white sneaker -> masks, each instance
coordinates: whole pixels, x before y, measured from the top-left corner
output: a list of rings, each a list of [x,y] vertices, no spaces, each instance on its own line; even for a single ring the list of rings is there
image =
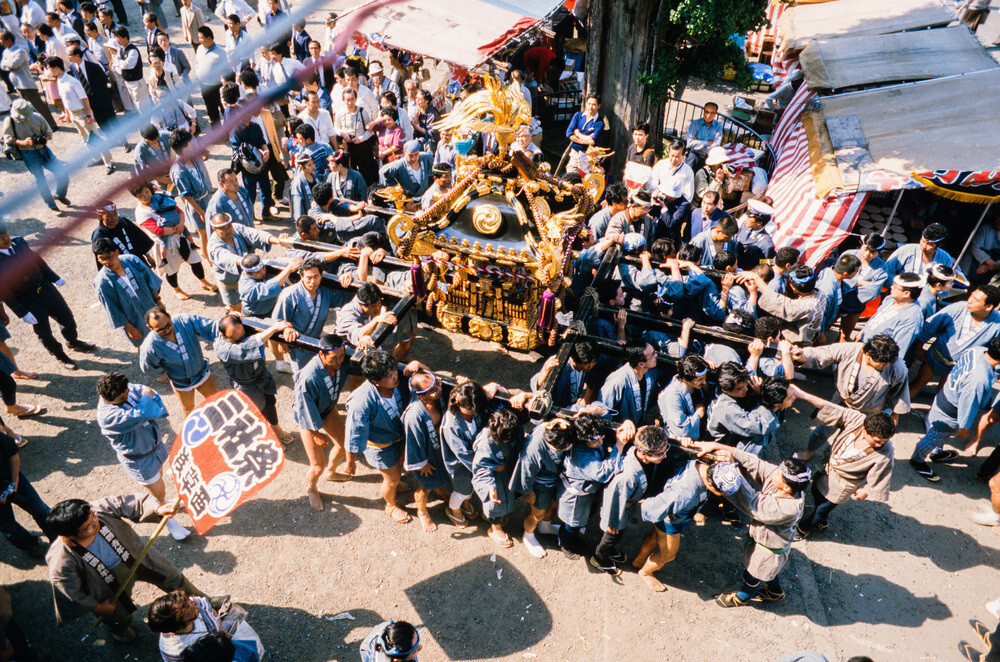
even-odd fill
[[[546,550],[542,547],[533,533],[525,533],[522,539],[524,545],[529,554],[536,558],[544,558],[547,554]]]
[[[973,522],[985,526],[1000,526],[1000,514],[990,511],[979,511],[975,512],[970,512],[969,517]]]
[[[180,541],[184,540],[189,537],[191,533],[188,529],[181,525],[173,519],[169,519],[167,522],[167,528],[170,534],[175,540]]]
[[[290,363],[285,361],[276,361],[276,369],[279,373],[292,374],[294,373],[293,369]]]

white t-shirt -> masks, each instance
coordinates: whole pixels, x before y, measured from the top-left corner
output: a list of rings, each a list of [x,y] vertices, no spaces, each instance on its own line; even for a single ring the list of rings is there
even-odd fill
[[[672,198],[678,198],[682,197],[689,202],[694,198],[694,175],[692,169],[683,161],[680,166],[672,166],[668,159],[662,159],[653,166],[647,188],[652,193],[660,192]]]
[[[84,111],[84,100],[87,100],[87,95],[80,81],[71,75],[65,73],[57,79],[57,87],[61,98],[66,109],[71,112]]]

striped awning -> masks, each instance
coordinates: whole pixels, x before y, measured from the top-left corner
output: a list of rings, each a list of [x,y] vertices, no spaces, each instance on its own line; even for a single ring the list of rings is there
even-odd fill
[[[563,0],[406,0],[376,8],[362,20],[354,36],[356,43],[381,49],[396,48],[470,69],[481,64],[507,43],[535,25],[561,5]],[[343,18],[374,3],[368,2],[347,13]]]

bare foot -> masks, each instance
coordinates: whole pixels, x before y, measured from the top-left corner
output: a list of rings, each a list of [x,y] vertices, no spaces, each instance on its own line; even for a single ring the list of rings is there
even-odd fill
[[[412,519],[410,515],[405,511],[397,506],[391,505],[387,505],[385,508],[385,512],[395,521],[401,524],[409,523]]]
[[[165,383],[169,380],[169,376],[165,374],[163,374],[158,377],[157,377],[156,381],[160,383]]]
[[[16,370],[12,373],[11,373],[14,378],[26,380],[33,380],[37,378],[38,374],[35,372],[26,371],[22,370]]]
[[[641,569],[645,564],[646,560],[648,559],[648,555],[642,555],[634,558],[630,565],[637,570]]]
[[[307,490],[307,496],[309,501],[310,507],[317,511],[324,511],[324,506],[323,501],[320,494],[315,490]]]
[[[352,480],[353,477],[349,475],[333,471],[326,471],[323,475],[324,479],[328,481],[335,482],[346,482]]]
[[[649,588],[655,592],[662,592],[666,591],[666,586],[650,574],[644,574],[641,570],[638,574],[645,582],[649,587]]]
[[[413,491],[413,487],[404,481],[400,481],[400,482],[397,486],[396,490],[397,494],[409,493]]]
[[[180,288],[174,288],[173,290],[175,295],[178,299],[183,301],[185,300],[189,300],[190,296]]]
[[[437,525],[433,520],[431,516],[428,511],[420,512],[418,510],[418,517],[423,527],[426,532],[435,532],[437,529]]]

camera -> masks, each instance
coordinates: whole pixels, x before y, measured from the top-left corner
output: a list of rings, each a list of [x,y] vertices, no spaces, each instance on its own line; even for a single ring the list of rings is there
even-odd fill
[[[34,133],[31,137],[33,145],[37,147],[45,146],[47,143],[47,139],[42,136]]]

